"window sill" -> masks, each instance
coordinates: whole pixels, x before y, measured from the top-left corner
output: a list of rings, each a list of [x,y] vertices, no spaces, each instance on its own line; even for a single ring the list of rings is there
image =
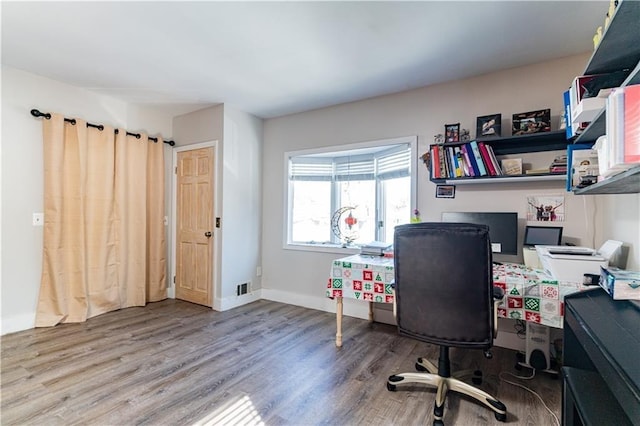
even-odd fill
[[[360,251],[360,247],[353,246],[347,247],[343,247],[338,245],[326,244],[305,244],[299,243],[289,244],[285,243],[283,247],[285,250],[308,251],[324,253],[331,253],[347,255],[358,254]]]

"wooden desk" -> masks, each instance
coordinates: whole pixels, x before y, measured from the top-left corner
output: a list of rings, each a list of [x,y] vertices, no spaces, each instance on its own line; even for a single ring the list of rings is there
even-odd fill
[[[506,263],[501,265],[493,265],[494,285],[502,287],[505,292],[505,298],[497,311],[499,317],[523,320],[562,329],[565,296],[584,289],[581,283],[560,282],[547,275],[543,270],[531,268],[523,265]],[[369,302],[369,320],[373,321],[373,303],[394,303],[394,293],[391,287],[394,277],[394,265],[393,258],[374,256],[351,255],[333,261],[325,296],[336,300],[336,346],[342,346],[342,330],[343,298],[355,299]]]

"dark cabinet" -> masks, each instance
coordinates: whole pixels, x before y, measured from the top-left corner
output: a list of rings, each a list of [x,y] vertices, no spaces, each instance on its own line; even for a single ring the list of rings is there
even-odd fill
[[[640,425],[640,304],[630,301],[615,301],[601,288],[568,295],[565,299],[565,316],[563,334],[563,403],[562,410],[563,424],[568,426],[581,425]]]

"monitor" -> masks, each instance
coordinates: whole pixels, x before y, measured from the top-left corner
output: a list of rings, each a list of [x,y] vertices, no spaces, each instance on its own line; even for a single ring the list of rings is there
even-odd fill
[[[489,236],[492,246],[492,252],[501,254],[514,255],[518,254],[517,245],[518,220],[516,212],[442,212],[442,222],[451,222],[481,224],[489,226]]]
[[[562,227],[548,226],[526,226],[525,231],[523,244],[526,246],[545,245],[554,245],[556,246],[561,244],[562,233],[563,229]]]

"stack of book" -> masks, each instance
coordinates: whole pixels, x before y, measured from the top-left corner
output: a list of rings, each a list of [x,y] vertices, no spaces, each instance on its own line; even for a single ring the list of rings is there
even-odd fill
[[[392,244],[378,241],[372,241],[371,243],[365,244],[361,246],[360,255],[378,256],[384,256],[387,251],[392,247]]]
[[[555,157],[555,158],[549,167],[549,173],[556,174],[567,174],[567,155],[566,153]]]
[[[618,71],[612,73],[577,76],[574,80],[570,88],[564,94],[564,98],[566,130],[566,135],[568,139],[572,138],[580,134],[599,113],[605,105],[606,99],[610,92],[611,88],[619,86],[625,79],[629,71]]]
[[[474,140],[467,143],[446,145],[431,145],[430,149],[431,173],[433,179],[452,179],[464,177],[498,176],[503,174],[498,161],[491,146]]]

